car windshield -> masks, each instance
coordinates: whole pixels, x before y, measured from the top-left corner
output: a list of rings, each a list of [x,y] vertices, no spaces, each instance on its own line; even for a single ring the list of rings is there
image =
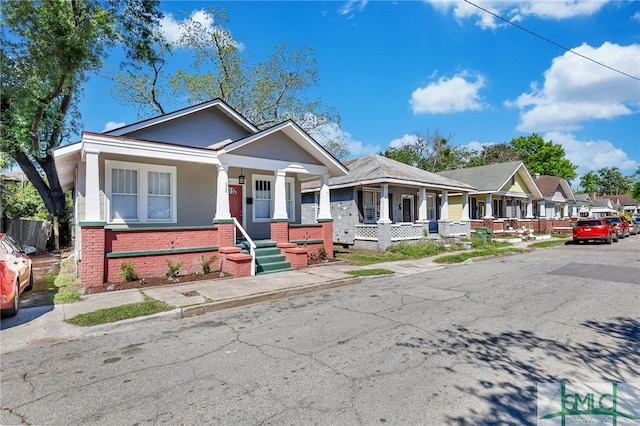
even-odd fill
[[[612,217],[607,219],[609,220],[609,221],[615,224],[621,223],[621,219],[618,217]]]

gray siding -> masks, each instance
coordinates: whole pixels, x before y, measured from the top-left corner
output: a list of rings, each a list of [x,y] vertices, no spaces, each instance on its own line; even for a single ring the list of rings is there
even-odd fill
[[[254,157],[277,160],[282,160],[285,152],[286,161],[313,164],[320,164],[320,162],[281,132],[279,132],[268,136],[263,139],[251,143],[233,151],[233,154]]]
[[[126,134],[125,136],[145,140],[162,142],[199,147],[205,147],[227,139],[236,140],[248,136],[249,132],[228,118],[225,114],[214,108],[210,108],[205,110],[146,128]]]

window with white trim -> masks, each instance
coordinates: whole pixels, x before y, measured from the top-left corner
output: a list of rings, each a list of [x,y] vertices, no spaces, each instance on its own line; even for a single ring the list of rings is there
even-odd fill
[[[121,223],[134,222],[145,223],[149,222],[160,223],[176,223],[176,167],[118,161],[106,160],[106,187],[108,210],[108,222],[113,223]]]
[[[274,207],[275,176],[259,175],[253,175],[253,221],[260,222],[270,221],[273,215]],[[295,221],[295,210],[294,206],[295,198],[295,179],[291,177],[285,177],[285,186],[286,208],[288,218],[290,222]]]
[[[363,191],[363,205],[364,223],[374,223],[379,219],[380,215],[379,208],[381,200],[381,192],[380,190],[364,188]]]

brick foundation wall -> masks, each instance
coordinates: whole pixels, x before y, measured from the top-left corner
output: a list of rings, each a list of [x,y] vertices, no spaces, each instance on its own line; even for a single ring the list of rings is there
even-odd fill
[[[120,282],[125,280],[120,273],[120,265],[124,262],[131,262],[139,278],[152,277],[162,277],[166,275],[168,271],[168,260],[174,265],[181,261],[184,262],[178,276],[195,273],[202,270],[201,261],[201,255],[208,259],[214,256],[219,256],[210,266],[212,271],[219,270],[221,261],[218,251],[202,251],[204,252],[187,253],[163,254],[142,256],[122,257],[106,258],[106,282]]]
[[[289,237],[288,241],[313,240],[319,239],[323,239],[323,224],[310,224],[306,225],[289,225]]]
[[[80,274],[81,286],[86,287],[101,285],[105,280],[105,230],[103,225],[97,226],[81,226],[82,231],[81,246]]]
[[[138,251],[189,248],[196,247],[219,246],[218,241],[218,230],[215,226],[206,228],[188,229],[154,229],[146,230],[142,228],[131,230],[107,229],[105,233],[105,252]]]
[[[327,220],[321,222],[323,226],[323,233],[324,247],[326,251],[327,257],[334,258],[333,230],[333,220]]]
[[[288,243],[290,239],[289,236],[289,225],[287,221],[272,221],[270,225],[270,239],[278,243]]]

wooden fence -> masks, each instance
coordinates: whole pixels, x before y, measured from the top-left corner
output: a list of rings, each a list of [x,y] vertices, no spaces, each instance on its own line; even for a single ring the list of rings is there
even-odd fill
[[[33,246],[40,252],[46,251],[47,246],[47,242],[52,232],[52,226],[51,222],[47,221],[21,220],[9,219],[5,219],[4,226],[5,233],[12,237],[20,246]]]

